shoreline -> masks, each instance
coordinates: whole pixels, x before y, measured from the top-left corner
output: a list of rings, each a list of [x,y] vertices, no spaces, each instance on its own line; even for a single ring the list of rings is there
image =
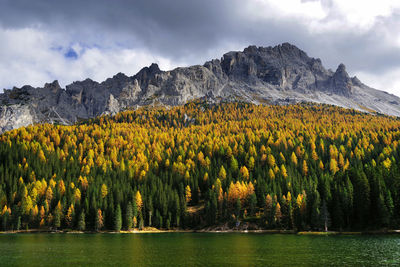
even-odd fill
[[[114,231],[87,231],[65,230],[57,230],[35,229],[26,230],[10,231],[0,231],[0,235],[11,234],[31,234],[29,233],[38,234],[141,234],[174,233],[240,233],[244,233],[273,234],[281,234],[304,235],[324,236],[333,235],[395,235],[400,234],[400,230],[393,230],[395,229],[387,230],[359,231],[330,231],[326,232],[320,231],[301,231],[297,232],[293,230],[237,230],[233,229],[225,230],[205,230],[207,229],[193,230],[189,229],[189,230],[180,229],[172,230],[165,230],[161,229],[151,228],[152,229],[137,230],[139,229],[127,230],[122,230],[118,232]]]

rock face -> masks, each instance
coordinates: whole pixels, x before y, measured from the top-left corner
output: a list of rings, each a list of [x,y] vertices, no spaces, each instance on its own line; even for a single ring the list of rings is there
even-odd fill
[[[156,63],[140,70],[135,76],[129,77],[121,73],[100,83],[88,79],[70,84],[63,90],[57,81],[47,84],[42,88],[35,88],[28,86],[6,90],[0,96],[0,132],[34,123],[43,122],[70,124],[80,119],[85,119],[104,114],[114,114],[124,109],[147,105],[181,105],[193,99],[204,97],[213,102],[222,99],[226,101],[244,101],[259,104],[286,104],[300,102],[309,102],[326,103],[369,112],[374,111],[390,115],[400,116],[400,98],[382,91],[373,89],[363,84],[356,77],[350,78],[344,65],[340,64],[335,72],[324,69],[320,59],[311,58],[303,51],[288,42],[274,47],[262,47],[250,46],[243,51],[226,53],[222,58],[209,61],[204,64],[167,71],[161,71]]]

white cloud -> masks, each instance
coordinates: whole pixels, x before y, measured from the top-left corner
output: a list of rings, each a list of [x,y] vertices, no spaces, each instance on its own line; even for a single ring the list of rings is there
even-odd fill
[[[322,19],[327,15],[320,1],[315,1],[288,0],[281,0],[277,1],[271,0],[253,0],[249,1],[251,10],[253,15],[260,17],[269,17],[272,15],[275,17],[297,17],[311,19]]]
[[[177,66],[168,59],[161,56],[155,56],[144,50],[123,48],[117,46],[102,48],[98,46],[86,47],[78,43],[73,43],[60,34],[54,34],[43,31],[39,29],[28,28],[22,29],[0,29],[0,59],[0,90],[16,86],[20,87],[27,84],[37,87],[42,86],[45,82],[49,82],[55,79],[59,80],[60,84],[64,86],[74,81],[89,78],[100,82],[117,73],[122,72],[128,75],[133,75],[143,67],[149,65],[154,62],[159,64],[161,69],[167,70]],[[71,47],[78,55],[78,59],[67,58],[63,55]],[[71,46],[65,45],[72,43]]]
[[[362,28],[368,28],[372,26],[380,17],[386,17],[391,15],[393,11],[400,7],[400,2],[397,0],[353,0],[350,1],[346,0],[338,0],[332,2],[333,10],[341,14],[341,16],[345,18],[345,22],[351,25],[356,25]]]
[[[322,33],[329,31],[333,32],[352,31],[360,34],[372,28],[379,20],[390,16],[400,10],[400,1],[396,0],[298,0],[251,0],[247,2],[247,14],[256,19],[276,19],[274,20],[286,19],[295,20],[294,28],[296,25],[306,25],[309,31],[315,34]]]
[[[176,0],[164,5],[162,11],[152,10],[153,5],[164,3],[150,0],[132,4],[136,8],[129,8],[116,0],[112,8],[106,5],[106,0],[96,2],[95,7],[88,2],[74,1],[70,4],[45,5],[46,0],[29,1],[16,0],[11,3],[24,2],[24,5],[35,7],[39,1],[43,8],[33,8],[22,11],[12,4],[0,11],[0,89],[27,84],[40,87],[46,82],[58,79],[63,87],[73,81],[88,78],[101,81],[119,72],[123,72],[128,75],[133,75],[141,68],[155,62],[159,64],[161,69],[168,70],[174,67],[201,64],[206,60],[219,57],[225,52],[232,50],[239,50],[250,44],[266,46],[288,41],[297,45],[311,56],[320,57],[327,68],[335,69],[338,64],[342,62],[348,66],[348,72],[357,74],[362,81],[378,89],[384,89],[400,96],[400,65],[399,61],[400,41],[399,35],[400,25],[400,0],[250,0],[246,1],[234,0],[217,1],[205,0],[199,5],[182,0]],[[79,55],[77,59],[65,58],[64,54],[71,48]],[[82,6],[86,6],[85,13],[80,13]],[[131,15],[131,10],[135,10],[135,15]],[[24,20],[14,19],[24,16]]]
[[[394,94],[398,96],[400,96],[400,67],[391,70],[381,75],[378,75],[374,73],[368,72],[356,72],[355,75],[365,84],[373,88],[378,89],[383,89],[388,92]]]

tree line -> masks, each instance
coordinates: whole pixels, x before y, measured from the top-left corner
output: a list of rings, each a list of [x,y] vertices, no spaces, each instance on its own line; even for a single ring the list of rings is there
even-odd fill
[[[126,111],[113,116],[103,116],[71,126],[39,124],[5,132],[0,137],[0,230],[35,229],[119,230],[151,226],[164,229],[199,228],[227,223],[251,222],[258,227],[270,229],[321,230],[326,228],[339,230],[362,229],[397,228],[400,222],[400,187],[399,156],[400,121],[395,117],[367,114],[356,111],[327,105],[303,104],[284,106],[269,106],[240,103],[225,103],[212,105],[197,100],[186,105],[169,109],[144,107],[134,111]]]

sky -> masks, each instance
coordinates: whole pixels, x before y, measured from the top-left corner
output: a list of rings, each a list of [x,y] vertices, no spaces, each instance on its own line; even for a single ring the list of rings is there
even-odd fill
[[[324,66],[335,70],[340,63],[344,63],[350,75],[355,75],[365,84],[400,96],[400,1],[395,0],[209,0],[44,0],[0,0],[0,91],[4,88],[20,87],[27,84],[37,87],[57,79],[62,87],[74,81],[89,78],[100,82],[120,72],[130,76],[154,62],[163,70],[203,63],[214,58],[219,58],[228,51],[241,50],[250,45],[265,46],[274,46],[284,42],[292,43],[306,52],[309,56],[321,59]]]

